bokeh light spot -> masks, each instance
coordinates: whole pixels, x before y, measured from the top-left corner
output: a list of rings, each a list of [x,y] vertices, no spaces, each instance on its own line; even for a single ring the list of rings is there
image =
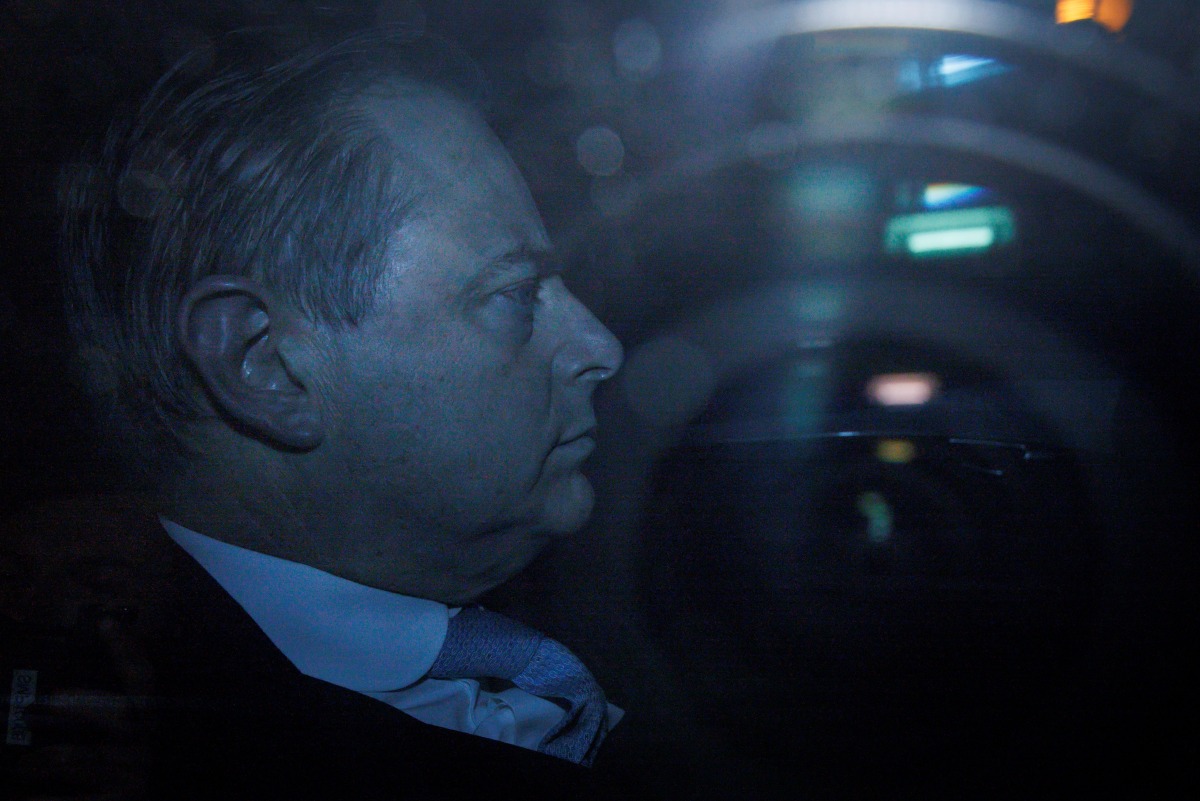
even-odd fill
[[[912,461],[916,456],[916,448],[913,442],[907,439],[882,439],[877,443],[876,456],[879,461],[889,464],[906,464]]]
[[[644,78],[652,76],[658,72],[662,57],[662,44],[657,32],[651,24],[641,19],[631,19],[623,22],[617,27],[613,37],[613,52],[618,68],[624,75],[634,78]]]
[[[625,148],[618,134],[607,126],[594,126],[582,132],[576,143],[576,152],[579,163],[585,171],[594,176],[612,176],[621,170],[625,154]]]

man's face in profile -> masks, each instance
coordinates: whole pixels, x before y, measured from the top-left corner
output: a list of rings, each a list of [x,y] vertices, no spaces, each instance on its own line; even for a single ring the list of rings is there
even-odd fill
[[[534,558],[552,535],[578,530],[590,514],[594,494],[579,468],[593,447],[592,390],[620,366],[621,346],[547,268],[549,240],[523,180],[498,141],[472,110],[438,91],[410,88],[379,93],[364,100],[364,109],[395,139],[410,172],[418,176],[417,199],[408,221],[395,236],[391,268],[372,311],[355,328],[335,333],[322,399],[326,421],[323,486],[313,494],[326,506],[310,511],[347,521],[345,540],[333,544],[343,574],[367,584],[453,603],[466,601],[511,577]]]

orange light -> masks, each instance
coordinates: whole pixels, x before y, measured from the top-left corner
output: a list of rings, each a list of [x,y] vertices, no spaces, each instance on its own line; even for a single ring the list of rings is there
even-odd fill
[[[1133,0],[1101,0],[1097,5],[1096,20],[1111,31],[1116,32],[1122,30],[1131,18],[1133,7]]]
[[[1128,22],[1132,14],[1134,0],[1058,0],[1056,7],[1056,22],[1062,24],[1088,20],[1093,20],[1113,32],[1121,31]]]
[[[1092,19],[1095,15],[1097,0],[1058,0],[1056,11],[1056,22],[1062,24]]]

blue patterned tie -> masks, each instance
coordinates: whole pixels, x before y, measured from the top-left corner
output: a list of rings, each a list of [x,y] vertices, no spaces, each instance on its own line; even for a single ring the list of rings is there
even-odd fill
[[[502,615],[473,606],[464,608],[450,620],[445,642],[428,675],[440,679],[493,677],[508,680],[521,689],[538,696],[557,700],[566,706],[565,716],[545,735],[538,748],[540,752],[590,766],[608,730],[607,701],[601,688],[583,663],[563,645],[535,630]]]

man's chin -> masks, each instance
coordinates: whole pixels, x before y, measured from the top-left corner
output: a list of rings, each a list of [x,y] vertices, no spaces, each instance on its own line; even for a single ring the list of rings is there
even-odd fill
[[[551,539],[575,533],[585,525],[590,516],[594,503],[594,494],[590,482],[580,473],[576,472],[557,483],[547,495],[536,524],[507,529],[499,539],[484,539],[495,547],[497,543],[503,542],[499,552],[491,551],[479,562],[488,565],[487,569],[467,577],[461,575],[457,581],[450,580],[434,599],[452,606],[461,605],[475,601],[481,596],[506,583],[530,565],[541,553]]]
[[[559,483],[546,500],[542,523],[543,528],[550,536],[565,536],[579,531],[587,522],[593,509],[595,496],[590,481],[580,472],[576,471]]]

